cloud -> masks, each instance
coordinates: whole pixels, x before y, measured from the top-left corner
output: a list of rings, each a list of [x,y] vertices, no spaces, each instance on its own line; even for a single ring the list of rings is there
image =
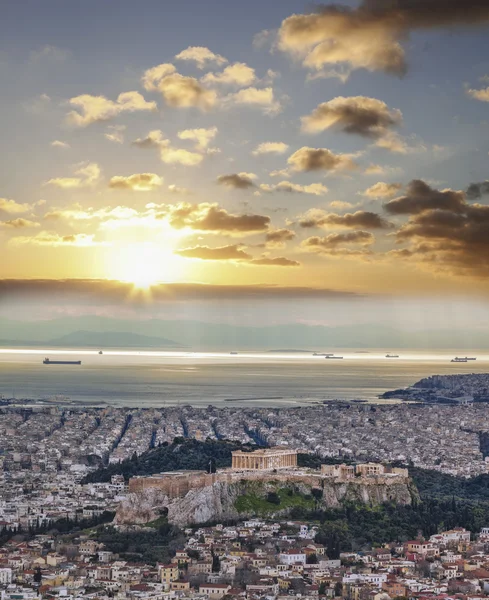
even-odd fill
[[[203,160],[204,156],[199,153],[193,152],[183,149],[176,148],[171,144],[170,140],[164,138],[163,133],[159,130],[153,130],[144,138],[137,139],[131,144],[142,149],[158,149],[161,161],[167,164],[178,164],[188,166],[195,166],[200,164]]]
[[[467,189],[466,194],[468,199],[471,200],[480,199],[484,195],[489,195],[489,181],[485,180],[487,181],[476,183],[471,183]]]
[[[255,70],[246,64],[241,62],[237,62],[224,68],[223,72],[215,73],[207,73],[201,80],[204,84],[215,85],[228,85],[242,87],[248,87],[256,81],[256,77]]]
[[[288,149],[289,145],[283,142],[262,142],[252,151],[252,155],[257,156],[264,154],[281,154],[285,153]]]
[[[0,227],[7,228],[17,229],[28,228],[35,228],[40,226],[40,224],[27,219],[21,218],[16,218],[8,221],[0,222]]]
[[[123,206],[119,206],[112,208],[108,206],[97,210],[92,207],[85,209],[78,203],[77,203],[68,208],[51,210],[44,215],[44,219],[49,220],[83,221],[94,220],[98,220],[102,221],[111,220],[131,220],[141,215],[136,209]],[[150,213],[145,213],[143,216]]]
[[[404,154],[409,154],[419,152],[425,152],[427,149],[423,143],[419,143],[416,145],[409,145],[408,141],[397,133],[390,131],[392,132],[387,132],[381,137],[376,140],[374,146],[385,149],[395,153]],[[435,152],[436,148],[434,145],[433,149]]]
[[[207,148],[209,144],[217,135],[218,131],[217,127],[209,127],[211,128],[206,128],[188,129],[178,132],[178,137],[183,140],[190,140],[196,142],[196,150],[203,151]]]
[[[320,148],[302,147],[290,156],[287,162],[295,171],[320,171],[318,170],[330,171],[353,170],[359,167],[352,159],[351,155],[343,154],[334,154],[331,150],[324,148]]]
[[[227,175],[220,175],[216,180],[218,184],[228,187],[236,189],[248,189],[256,186],[253,181],[256,177],[256,175],[252,173],[241,172]]]
[[[213,53],[208,47],[194,46],[190,46],[175,56],[175,59],[179,60],[195,62],[198,69],[204,69],[210,62],[218,65],[223,65],[227,63],[227,59],[220,55]]]
[[[85,127],[93,123],[109,120],[124,112],[149,111],[155,111],[157,107],[156,102],[147,102],[139,92],[135,91],[120,93],[115,103],[104,96],[94,96],[86,94],[71,98],[68,103],[79,110],[70,111],[65,118],[69,124],[78,127]]]
[[[375,238],[373,234],[366,231],[359,230],[345,233],[333,233],[325,237],[320,237],[316,236],[308,238],[302,242],[301,246],[306,249],[316,252],[327,252],[335,251],[344,244],[358,244],[362,246],[369,246],[375,242]]]
[[[254,49],[258,49],[262,48],[270,42],[273,37],[274,32],[270,30],[265,29],[254,35],[252,43]]]
[[[106,139],[114,143],[123,144],[124,140],[124,132],[126,128],[124,125],[117,125],[115,126],[109,126],[107,132],[103,135]]]
[[[25,111],[31,114],[40,115],[44,113],[51,104],[51,98],[47,94],[43,93],[23,103],[22,105]]]
[[[364,298],[352,292],[303,286],[285,286],[265,284],[251,285],[224,285],[189,283],[166,283],[152,286],[152,300],[161,303],[187,301],[191,302],[237,300],[251,303],[269,300],[276,301],[282,299],[300,300],[305,299],[338,299],[336,300]],[[5,301],[18,301],[24,298],[35,298],[36,302],[46,300],[51,306],[54,297],[60,302],[67,301],[71,303],[82,300],[87,305],[94,305],[119,303],[123,305],[142,302],[141,297],[133,294],[133,285],[130,283],[105,279],[95,280],[81,279],[0,279],[0,297]]]
[[[168,141],[164,138],[161,130],[151,130],[145,138],[139,138],[132,142],[132,145],[142,149],[148,149],[159,148]]]
[[[0,213],[4,212],[8,214],[21,214],[32,210],[32,205],[25,203],[19,203],[12,199],[0,198]]]
[[[374,199],[384,199],[393,197],[403,186],[399,183],[394,183],[378,182],[361,193],[361,195]]]
[[[41,48],[37,50],[30,52],[29,57],[29,62],[34,64],[44,60],[48,60],[57,63],[65,61],[71,57],[71,51],[50,45],[46,45]]]
[[[348,213],[341,215],[334,213],[330,213],[317,209],[312,209],[299,219],[299,225],[303,228],[325,228],[338,227],[376,229],[386,229],[391,227],[391,224],[376,213],[365,211],[357,211],[354,213]]]
[[[173,194],[186,195],[190,194],[191,193],[189,189],[185,187],[181,186],[178,186],[174,184],[172,184],[168,186],[168,191]]]
[[[215,91],[205,88],[196,78],[184,76],[178,73],[174,73],[161,79],[158,84],[158,89],[162,94],[167,104],[172,107],[183,108],[195,107],[203,111],[207,111],[213,108],[218,101],[218,97]]]
[[[195,166],[200,164],[204,157],[200,154],[182,149],[174,148],[169,145],[160,147],[160,157],[162,161],[167,164],[178,164],[186,166]]]
[[[272,177],[288,177],[290,176],[290,172],[289,169],[281,169],[279,170],[274,170],[269,173],[269,176]]]
[[[402,123],[402,113],[398,110],[390,110],[386,103],[376,99],[362,96],[354,97],[337,97],[330,101],[318,105],[311,114],[301,118],[302,130],[309,133],[318,133],[331,128],[351,134],[355,134],[372,139],[378,139],[382,137],[391,129],[398,126]]]
[[[332,201],[329,205],[330,208],[341,209],[350,209],[354,207],[352,203],[344,201],[334,200],[336,201]]]
[[[242,234],[266,231],[269,227],[270,223],[270,217],[264,215],[250,214],[237,215],[231,214],[217,204],[202,203],[198,204],[180,203],[163,211],[159,218],[167,218],[171,226],[177,229],[188,228],[204,232],[237,233]]]
[[[282,181],[275,185],[263,184],[259,186],[259,190],[266,192],[279,192],[298,193],[314,195],[318,196],[326,194],[328,191],[327,187],[320,183],[315,183],[307,185],[301,185],[287,181]]]
[[[140,173],[125,177],[126,176],[115,176],[110,179],[108,186],[114,189],[126,189],[138,191],[151,191],[160,188],[163,183],[163,178],[153,173]]]
[[[469,276],[486,279],[489,275],[489,206],[480,204],[470,205],[465,201],[463,192],[448,190],[441,191],[431,190],[432,202],[426,202],[421,206],[415,203],[404,208],[409,209],[410,219],[396,232],[397,242],[408,243],[408,247],[394,253],[397,258],[406,258],[432,270],[462,276]]]
[[[50,145],[53,147],[55,147],[63,149],[68,149],[71,147],[68,143],[58,140],[53,140]]]
[[[486,88],[478,90],[474,89],[468,89],[467,92],[468,95],[477,100],[485,102],[489,102],[489,87],[486,87]]]
[[[431,188],[428,184],[421,180],[412,180],[406,188],[406,195],[392,200],[385,204],[384,208],[388,213],[396,215],[409,214],[418,214],[431,209],[449,210],[455,212],[461,212],[465,204],[465,195],[463,192],[455,191],[449,189],[440,191]]]
[[[11,239],[9,243],[13,245],[25,245],[48,246],[58,247],[63,246],[88,247],[103,245],[107,245],[107,242],[98,242],[94,241],[94,235],[82,234],[84,233],[61,236],[56,233],[44,231],[34,236],[19,236]]]
[[[228,245],[215,248],[211,248],[207,246],[198,246],[176,251],[175,253],[181,256],[189,258],[196,258],[202,260],[249,260],[253,257],[242,249],[240,245]]]
[[[253,259],[249,264],[260,266],[269,266],[290,267],[294,267],[301,266],[301,262],[284,257],[277,257],[273,258],[269,257],[262,257],[264,258]]]
[[[364,0],[355,8],[328,4],[312,14],[295,14],[283,20],[278,35],[278,48],[299,59],[306,68],[319,71],[327,65],[346,65],[350,70],[363,68],[372,71],[381,71],[401,76],[407,71],[405,55],[401,43],[407,39],[411,31],[421,29],[425,30],[451,26],[478,25],[489,22],[489,5],[481,0],[444,0],[441,10],[439,2],[430,1],[414,2],[410,0]]]
[[[272,116],[277,114],[282,111],[283,108],[281,104],[275,97],[273,87],[268,87],[259,89],[255,87],[249,87],[240,90],[233,94],[228,95],[223,101],[225,105],[245,106],[262,109],[264,113]]]
[[[281,248],[285,247],[285,243],[294,239],[296,235],[295,231],[285,228],[268,231],[265,237],[265,243],[267,247],[272,248]]]
[[[176,72],[175,66],[169,63],[164,63],[157,66],[151,68],[145,71],[141,80],[144,88],[149,91],[153,91],[158,90],[158,84],[163,78]]]
[[[88,187],[96,185],[100,179],[101,171],[98,165],[99,164],[86,162],[78,165],[75,171],[74,170],[75,177],[71,177],[53,178],[46,181],[44,185],[52,185],[64,189],[68,189]]]
[[[380,165],[375,164],[371,164],[370,166],[365,169],[364,173],[367,175],[382,175],[386,172],[385,168]]]

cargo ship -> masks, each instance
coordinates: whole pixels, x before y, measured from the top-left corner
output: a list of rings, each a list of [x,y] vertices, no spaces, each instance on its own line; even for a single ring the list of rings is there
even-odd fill
[[[314,354],[313,352],[313,356],[315,356],[330,357],[334,355],[331,353],[319,353],[315,352]]]
[[[386,358],[399,358],[399,355],[396,355],[388,354],[387,353]]]
[[[467,363],[469,359],[467,358],[462,358],[456,357],[450,361],[453,363]]]
[[[43,360],[43,364],[68,365],[81,365],[81,360],[77,361],[55,361],[48,359],[50,358],[46,358]]]
[[[343,359],[343,356],[326,355],[325,358],[328,359]]]

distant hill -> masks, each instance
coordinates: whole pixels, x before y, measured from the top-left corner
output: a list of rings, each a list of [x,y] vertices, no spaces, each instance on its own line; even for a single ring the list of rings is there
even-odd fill
[[[51,346],[80,347],[120,347],[159,348],[163,347],[176,348],[182,347],[182,345],[170,339],[159,337],[148,336],[130,332],[111,332],[104,331],[100,332],[88,331],[76,331],[48,341],[47,344]]]
[[[231,350],[286,349],[303,348],[325,352],[332,352],[339,348],[377,348],[387,352],[401,348],[436,349],[450,349],[457,353],[489,348],[489,338],[487,330],[427,330],[419,331],[398,329],[382,325],[369,324],[345,326],[326,326],[297,323],[256,327],[233,324],[211,323],[191,320],[125,319],[86,315],[78,317],[66,317],[49,320],[33,321],[16,321],[0,318],[1,337],[13,343],[0,342],[3,346],[24,345],[46,345],[53,342],[67,344],[68,336],[82,332],[100,335],[106,339],[109,334],[125,336],[141,336],[136,343],[122,342],[121,337],[109,344],[120,346],[129,345],[147,347],[164,346],[177,348],[179,344],[194,349],[214,349]],[[102,339],[92,337],[85,345],[100,347]]]

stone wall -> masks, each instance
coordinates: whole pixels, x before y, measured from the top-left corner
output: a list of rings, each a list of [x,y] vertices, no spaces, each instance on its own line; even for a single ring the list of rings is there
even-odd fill
[[[131,478],[129,482],[129,493],[136,493],[149,489],[158,489],[170,499],[184,497],[192,490],[199,490],[220,483],[232,484],[242,481],[274,481],[288,483],[302,483],[311,487],[323,488],[325,483],[345,481],[341,478],[336,479],[318,472],[307,472],[296,470],[275,472],[265,471],[251,471],[237,472],[230,469],[225,469],[212,475],[202,471],[193,471],[169,473],[147,477],[139,477]],[[407,483],[408,479],[407,470],[399,470],[403,472],[389,475],[367,476],[349,479],[349,483],[356,485],[384,485],[389,486],[394,484]]]

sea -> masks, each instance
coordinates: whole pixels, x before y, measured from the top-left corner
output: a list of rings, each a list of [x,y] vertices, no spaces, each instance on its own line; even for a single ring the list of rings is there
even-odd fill
[[[388,350],[400,358],[386,358],[386,352],[373,349],[351,350],[335,350],[335,356],[343,356],[342,361],[313,355],[313,351],[234,351],[216,352],[112,350],[92,350],[41,348],[8,349],[0,349],[0,398],[14,398],[20,403],[24,400],[84,406],[164,407],[180,405],[230,407],[280,407],[308,405],[324,401],[364,401],[372,403],[395,402],[378,399],[384,392],[410,386],[421,378],[436,374],[489,373],[489,350],[470,352],[478,360],[465,363],[450,363],[454,356],[466,356],[466,352],[444,351]],[[54,360],[82,360],[82,365],[43,365],[44,357]]]

